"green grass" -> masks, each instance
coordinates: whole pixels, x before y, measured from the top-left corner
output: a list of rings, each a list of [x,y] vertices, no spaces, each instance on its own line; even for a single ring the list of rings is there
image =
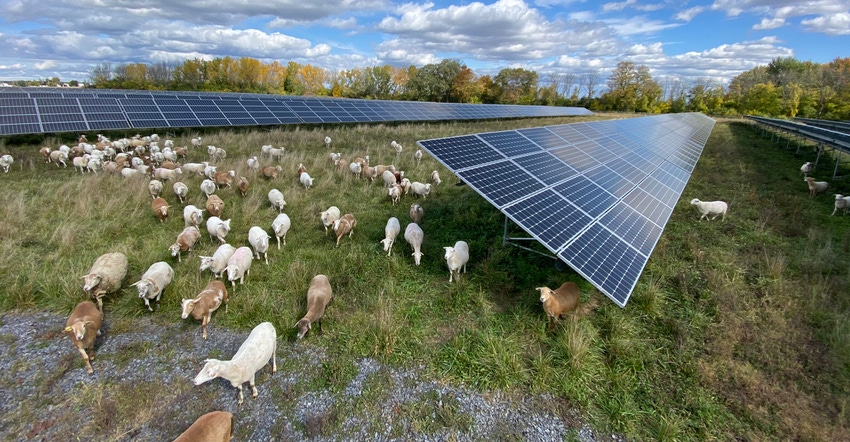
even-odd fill
[[[832,192],[850,194],[850,183],[834,181],[829,195],[810,198],[798,167],[815,156],[810,146],[798,155],[739,121],[718,121],[697,166],[626,308],[620,309],[572,271],[558,272],[550,259],[501,245],[504,216],[466,186],[457,186],[448,171],[427,155],[416,168],[413,158],[416,140],[585,120],[585,118],[482,122],[314,127],[264,131],[204,132],[204,142],[228,149],[228,158],[218,170],[234,170],[251,181],[248,197],[240,197],[234,188],[218,191],[226,204],[222,218],[231,218],[230,244],[247,245],[247,230],[254,224],[268,229],[276,214],[265,197],[273,186],[283,191],[293,226],[281,251],[272,243],[268,266],[255,259],[245,285],[230,286],[229,312],[217,311],[210,326],[248,330],[261,321],[273,321],[284,341],[294,341],[294,324],[305,314],[307,286],[316,273],[328,274],[336,297],[326,312],[322,334],[315,328],[297,345],[323,349],[335,357],[312,370],[309,385],[296,388],[340,394],[356,374],[355,361],[367,356],[395,366],[426,366],[435,377],[480,388],[551,394],[580,409],[597,429],[649,440],[748,439],[840,440],[850,435],[847,410],[850,379],[849,217],[832,216]],[[105,298],[105,312],[115,331],[129,328],[134,318],[150,315],[164,321],[179,321],[180,299],[196,295],[212,277],[198,272],[198,255],[210,255],[216,248],[204,231],[196,249],[179,264],[166,251],[184,225],[178,212],[162,225],[152,214],[145,180],[85,175],[39,162],[36,145],[7,145],[1,148],[17,158],[12,170],[0,176],[0,310],[31,309],[67,314],[83,296],[80,279],[100,254],[118,250],[128,255],[131,267],[123,289]],[[419,203],[425,208],[422,266],[414,266],[410,248],[400,235],[389,258],[379,244],[387,218],[394,215],[406,226],[411,196],[393,207],[380,185],[333,171],[322,141],[326,134],[334,138],[332,149],[349,159],[370,154],[372,164],[397,164],[413,180],[426,181],[431,170],[438,169],[445,182]],[[548,329],[534,286],[556,286],[566,280],[579,282],[585,301],[599,303],[591,313]],[[425,397],[402,408],[410,425],[427,433],[444,428],[466,429],[471,423],[450,398]],[[171,262],[176,277],[153,314],[147,311],[131,286],[152,262]],[[283,172],[275,182],[248,173],[243,159],[258,154],[263,143],[286,147]],[[113,435],[141,414],[107,419],[106,412],[121,412],[122,403],[100,403],[95,389],[80,392],[102,408],[83,433]],[[353,238],[343,238],[339,247],[321,225],[318,213],[333,204],[357,217]],[[441,248],[461,239],[470,243],[471,261],[457,284],[450,284]],[[726,221],[701,222],[688,202],[693,198],[730,202]],[[305,424],[310,435],[328,435],[347,410],[334,410]],[[183,176],[190,189],[189,203],[203,208],[198,177]],[[294,174],[302,162],[315,179],[313,188],[305,191]],[[381,382],[369,383],[359,406],[370,408],[369,397],[382,398]],[[822,180],[832,173],[830,163],[823,158],[815,176]],[[181,146],[197,133],[177,133],[176,144]],[[405,146],[400,157],[388,146],[393,139]],[[204,161],[207,152],[191,151],[189,161]],[[495,430],[506,439],[519,437],[506,428]],[[169,183],[163,194],[177,208]],[[185,332],[201,333],[194,322]],[[48,139],[49,146],[70,140]]]

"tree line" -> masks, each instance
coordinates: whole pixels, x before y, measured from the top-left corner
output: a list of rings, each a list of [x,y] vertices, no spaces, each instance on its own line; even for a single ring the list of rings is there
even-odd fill
[[[397,67],[388,65],[332,71],[308,64],[272,62],[268,64],[252,58],[223,57],[210,60],[193,59],[178,63],[134,63],[113,65],[107,61],[96,66],[89,73],[89,86],[97,88],[204,91],[323,96],[370,99],[473,103],[524,104],[585,107],[594,111],[617,111],[651,113],[701,112],[715,116],[732,116],[744,114],[791,118],[797,117],[850,120],[850,58],[838,58],[828,63],[803,62],[790,57],[773,59],[767,66],[758,66],[735,77],[726,85],[707,80],[688,82],[673,80],[657,81],[651,74],[649,67],[626,61],[620,62],[606,79],[601,73],[551,74],[541,77],[537,72],[520,68],[504,68],[494,76],[477,74],[458,59],[447,59],[420,67]]]

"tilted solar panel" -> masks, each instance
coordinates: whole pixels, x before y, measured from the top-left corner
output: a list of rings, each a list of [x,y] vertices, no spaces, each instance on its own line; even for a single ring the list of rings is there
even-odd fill
[[[568,264],[621,307],[625,306],[700,156],[714,125],[714,120],[698,113],[689,113],[563,125],[417,141],[418,145],[428,152],[555,255]]]

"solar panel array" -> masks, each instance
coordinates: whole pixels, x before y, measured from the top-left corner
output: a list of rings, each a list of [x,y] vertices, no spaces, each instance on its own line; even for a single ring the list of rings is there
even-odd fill
[[[113,90],[70,88],[0,88],[0,135],[106,130],[230,126],[279,125],[310,123],[349,123],[407,121],[430,121],[590,115],[588,109],[572,107],[534,106],[418,102],[351,99],[252,94]]]
[[[419,141],[418,144],[559,258],[568,264],[621,307],[625,306],[700,156],[714,125],[714,120],[698,113],[687,113],[542,127]]]

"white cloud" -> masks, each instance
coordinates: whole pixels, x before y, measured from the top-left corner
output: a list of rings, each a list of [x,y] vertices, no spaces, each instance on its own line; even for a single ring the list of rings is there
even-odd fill
[[[699,6],[693,7],[679,12],[674,15],[675,19],[680,21],[689,22],[693,20],[696,16],[704,12],[706,8]]]
[[[626,36],[640,34],[655,34],[664,30],[681,26],[681,23],[670,23],[657,20],[651,20],[644,16],[634,16],[628,18],[604,20],[604,22],[613,28],[618,35]]]
[[[57,66],[56,62],[52,60],[45,60],[45,61],[37,63],[34,64],[33,67],[38,70],[43,70],[52,69]]]
[[[753,30],[769,30],[779,28],[785,25],[785,18],[763,18],[759,24],[753,26]]]
[[[806,30],[812,32],[817,32],[835,36],[842,35],[850,35],[850,13],[840,13],[827,16],[822,16],[811,19],[803,20],[802,23]]]
[[[602,10],[605,12],[615,12],[624,10],[628,8],[646,12],[656,11],[664,8],[665,6],[659,3],[653,4],[642,4],[635,0],[627,0],[623,2],[618,2],[606,3],[602,5]]]
[[[0,65],[0,70],[4,71],[15,70],[20,70],[26,67],[23,64],[19,63],[14,63],[16,64],[8,65]]]

